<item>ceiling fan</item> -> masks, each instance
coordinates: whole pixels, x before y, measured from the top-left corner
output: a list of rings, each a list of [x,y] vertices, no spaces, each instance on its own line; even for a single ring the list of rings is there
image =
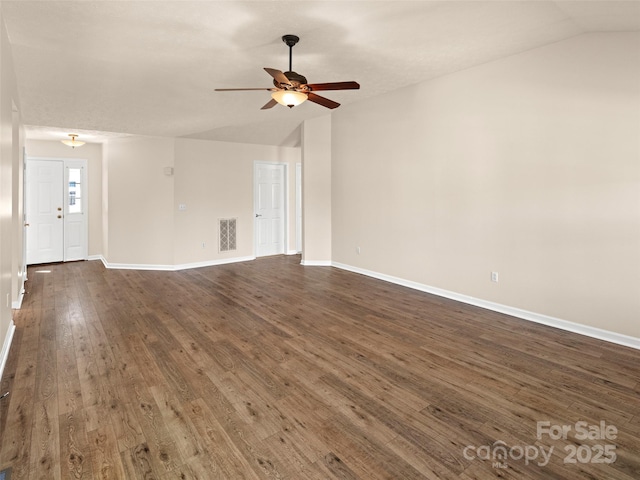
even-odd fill
[[[292,50],[299,40],[299,36],[287,34],[282,37],[283,42],[289,47],[289,70],[285,72],[271,68],[263,68],[267,73],[273,77],[274,88],[231,88],[215,89],[215,91],[238,91],[261,90],[272,92],[272,99],[261,108],[262,110],[269,109],[279,103],[291,108],[302,103],[307,100],[331,109],[337,108],[340,104],[329,99],[316,94],[315,91],[338,90],[359,89],[360,85],[355,81],[309,84],[304,76],[292,71]]]

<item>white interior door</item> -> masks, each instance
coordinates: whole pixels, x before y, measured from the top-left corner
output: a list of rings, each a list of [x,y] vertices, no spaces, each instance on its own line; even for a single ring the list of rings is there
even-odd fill
[[[47,263],[63,261],[64,255],[64,162],[60,161],[28,160],[26,170],[26,221],[28,225],[27,232],[27,264]]]
[[[281,164],[273,164],[255,163],[254,199],[256,244],[256,257],[285,253],[284,241],[285,233],[285,166]]]

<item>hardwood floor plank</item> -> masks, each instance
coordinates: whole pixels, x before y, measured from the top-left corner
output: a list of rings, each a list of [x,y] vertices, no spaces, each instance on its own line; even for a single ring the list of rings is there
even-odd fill
[[[252,469],[247,460],[231,440],[224,428],[217,420],[216,416],[204,400],[198,399],[187,405],[189,418],[205,444],[205,450],[209,460],[209,471],[217,478],[259,479],[259,477]]]
[[[44,478],[61,479],[60,464],[60,436],[58,420],[58,395],[57,368],[55,310],[45,309],[43,313],[43,319],[41,324],[37,363],[39,367],[36,374],[36,382],[34,392],[34,412],[31,441],[30,466],[31,470],[39,470]]]
[[[6,426],[9,415],[10,396],[12,387],[14,383],[16,370],[22,341],[18,336],[22,336],[22,330],[16,330],[13,339],[13,343],[17,348],[11,348],[5,366],[6,371],[11,372],[1,378],[0,379],[0,395],[9,394],[0,400],[0,432],[5,431]],[[2,442],[0,438],[0,450],[2,446]]]
[[[206,450],[203,446],[200,436],[183,407],[182,402],[171,390],[167,389],[164,387],[151,387],[150,391],[160,411],[164,425],[170,431],[182,459],[186,462],[195,457],[203,455]]]
[[[116,409],[112,409],[109,416],[109,420],[111,424],[115,434],[119,452],[124,452],[134,450],[145,443],[145,436],[139,421],[137,410],[129,403],[120,403]]]
[[[60,448],[60,460],[61,478],[66,479],[68,478],[82,480],[88,480],[94,478],[92,466],[91,449],[88,440],[82,417],[79,417],[73,410],[59,416]]]
[[[404,478],[411,479],[424,478],[422,474],[402,459],[398,457],[385,445],[378,442],[376,438],[369,437],[368,432],[361,430],[353,425],[346,419],[341,416],[337,416],[327,422],[320,434],[328,445],[333,448],[337,456],[342,459],[347,466],[362,478],[383,478],[387,479]]]
[[[126,478],[124,469],[118,449],[115,435],[112,429],[107,425],[88,432],[89,441],[91,446],[91,455],[94,477],[101,480]]]
[[[31,449],[29,461],[30,472],[35,471],[41,472],[39,475],[45,478],[57,479],[61,479],[60,462],[60,436],[57,412],[57,405],[54,405],[52,401],[36,401],[34,408],[34,419],[32,428],[31,443]]]
[[[247,262],[174,272],[108,270],[99,262],[78,262],[30,267],[23,307],[15,313],[16,332],[1,386],[12,393],[0,402],[0,469],[12,467],[12,478],[256,480],[500,479],[633,480],[640,476],[640,352],[328,267],[303,267],[298,256],[274,256]],[[617,428],[616,438],[576,439],[576,421],[596,428],[602,421]],[[612,445],[618,458],[612,463],[590,462],[599,445]],[[516,454],[527,447],[551,451],[544,466]],[[537,436],[538,421],[558,427],[568,425],[567,437]],[[566,464],[567,449],[580,448],[583,461]],[[515,455],[499,463],[491,453],[498,446]]]
[[[162,420],[161,412],[148,388],[145,386],[138,384],[133,386],[133,395],[132,404],[135,402],[137,412],[136,417],[143,432],[146,445],[150,453],[150,461],[154,470],[160,472],[174,471],[179,465],[184,464],[184,460],[180,455],[176,446],[175,440],[165,424]]]
[[[75,355],[73,345],[68,345],[56,352],[57,376],[58,380],[57,384],[58,388],[58,414],[64,414],[78,411],[83,407],[82,393],[78,371],[78,362]]]
[[[126,352],[129,363],[133,365],[141,375],[140,380],[148,387],[165,384],[166,380],[160,365],[156,363],[152,354],[148,348],[148,344],[153,343],[145,341],[142,334],[134,334],[121,337],[121,345]]]
[[[357,480],[359,477],[337,456],[333,452],[329,452],[321,459],[317,463],[321,471],[326,473],[324,478],[334,478],[344,480]]]
[[[35,413],[34,406],[34,386],[27,385],[17,389],[15,383],[10,394],[8,413],[9,417],[0,438],[2,445],[0,452],[0,471],[12,466],[12,479],[28,479],[30,468],[31,443],[33,417]]]
[[[121,463],[123,467],[125,478],[130,479],[152,479],[159,478],[161,472],[156,472],[154,471],[149,448],[146,443],[140,443],[134,447],[122,450],[120,454],[121,458]]]

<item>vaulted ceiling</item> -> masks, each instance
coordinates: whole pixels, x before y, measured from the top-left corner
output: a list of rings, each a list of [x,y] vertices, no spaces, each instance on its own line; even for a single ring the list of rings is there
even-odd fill
[[[291,109],[279,105],[269,110],[259,110],[269,99],[269,91],[214,92],[215,88],[273,86],[263,67],[288,69],[288,48],[281,41],[282,34],[296,34],[302,39],[293,51],[293,69],[313,83],[354,80],[361,84],[361,90],[322,93],[344,105],[587,32],[640,31],[640,2],[634,1],[340,1],[92,1],[2,1],[2,10],[12,46],[22,112],[29,138],[61,138],[73,130],[81,133],[86,141],[97,141],[119,134],[169,136],[279,145],[296,144],[298,127],[303,120],[329,112],[321,106],[308,102]]]

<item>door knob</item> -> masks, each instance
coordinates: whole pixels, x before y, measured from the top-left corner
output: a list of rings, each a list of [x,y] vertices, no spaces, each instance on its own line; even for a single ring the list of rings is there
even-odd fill
[[[259,214],[255,214],[256,219],[257,217],[261,217],[263,215]]]
[[[58,215],[57,217],[58,219],[62,218],[62,215]]]
[[[24,223],[25,228],[26,227],[29,227],[31,225],[28,223]]]
[[[63,209],[60,207],[58,207],[57,210],[60,211]]]

